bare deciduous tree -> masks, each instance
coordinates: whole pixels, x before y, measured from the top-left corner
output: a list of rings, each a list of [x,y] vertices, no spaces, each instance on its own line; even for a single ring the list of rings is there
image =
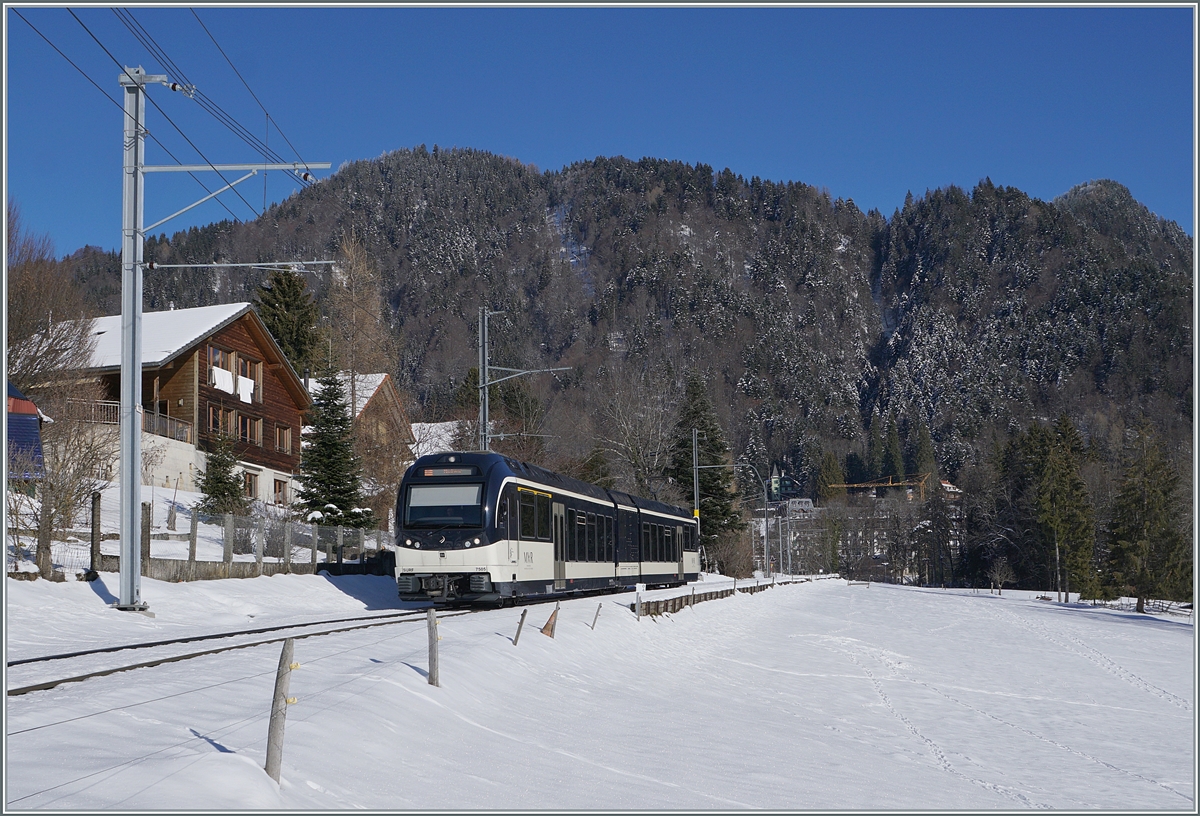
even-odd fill
[[[989,579],[998,589],[998,594],[1002,594],[1002,587],[1004,583],[1012,583],[1015,579],[1015,575],[1013,570],[1006,557],[1000,556],[991,561],[987,574]]]
[[[95,344],[91,315],[67,268],[56,261],[53,245],[49,237],[31,234],[22,225],[18,205],[10,199],[7,214],[7,356],[7,378],[32,399],[50,388],[62,373],[87,367]]]
[[[328,361],[338,370],[349,372],[350,378],[346,385],[351,406],[357,406],[359,401],[359,374],[392,372],[397,366],[396,344],[385,317],[381,278],[376,261],[368,253],[361,240],[352,234],[343,239],[340,249],[340,259],[333,269],[326,310],[329,321],[332,346],[332,359]]]
[[[684,389],[677,377],[658,367],[640,367],[635,363],[619,362],[604,371],[605,383],[609,396],[601,411],[599,436],[606,449],[611,453],[618,487],[642,495],[651,495],[662,487],[659,480],[672,456],[677,396]]]
[[[49,389],[39,401],[40,409],[54,421],[43,424],[42,435],[45,475],[38,487],[39,505],[37,509],[39,547],[37,554],[38,567],[43,577],[49,577],[52,567],[48,543],[56,532],[72,528],[78,513],[88,505],[93,491],[103,488],[108,482],[108,469],[117,446],[117,427],[88,422],[76,406],[101,398],[103,393],[99,383],[73,383],[69,391],[64,388]]]

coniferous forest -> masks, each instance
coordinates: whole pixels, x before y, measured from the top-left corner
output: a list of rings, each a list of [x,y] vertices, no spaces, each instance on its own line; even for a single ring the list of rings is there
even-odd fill
[[[866,211],[826,190],[657,159],[598,158],[550,172],[484,151],[419,147],[349,164],[247,223],[226,222],[148,240],[145,256],[164,264],[339,260],[348,245],[373,271],[359,278],[340,267],[309,267],[304,278],[320,309],[317,343],[304,363],[315,372],[346,361],[345,320],[335,311],[350,277],[374,324],[357,347],[388,350],[369,365],[385,367],[411,399],[412,420],[436,421],[476,416],[478,308],[490,308],[491,364],[528,369],[571,367],[569,372],[520,378],[492,390],[492,413],[512,431],[538,435],[504,440],[513,453],[567,472],[691,503],[691,483],[679,484],[677,418],[695,413],[695,378],[703,383],[729,460],[746,461],[764,478],[774,467],[819,505],[853,501],[839,485],[926,472],[963,489],[953,512],[926,501],[925,531],[949,512],[957,525],[955,554],[923,579],[984,586],[1002,559],[1014,572],[1008,585],[1053,589],[1058,579],[1086,597],[1144,584],[1150,596],[1191,596],[1192,331],[1193,241],[1177,224],[1156,217],[1115,180],[1088,181],[1047,202],[984,178],[971,190],[953,187],[909,195],[893,213]],[[259,300],[268,274],[252,269],[170,269],[147,271],[146,310]],[[119,256],[85,247],[63,260],[98,315],[119,313]],[[745,509],[753,510],[761,485],[748,469],[737,469]],[[1133,573],[1148,561],[1164,564],[1158,577]],[[1131,520],[1137,502],[1159,522]]]

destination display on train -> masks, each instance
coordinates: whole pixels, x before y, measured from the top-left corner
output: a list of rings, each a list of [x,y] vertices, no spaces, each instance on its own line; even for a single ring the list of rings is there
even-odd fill
[[[477,470],[473,467],[446,467],[442,468],[424,468],[423,475],[427,477],[444,476],[467,476],[474,475]]]

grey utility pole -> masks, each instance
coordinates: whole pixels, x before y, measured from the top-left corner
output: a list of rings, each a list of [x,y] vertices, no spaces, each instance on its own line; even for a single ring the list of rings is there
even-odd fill
[[[124,69],[118,80],[124,91],[124,142],[122,232],[122,339],[119,443],[120,493],[120,557],[119,598],[114,607],[121,610],[144,611],[149,606],[140,600],[140,542],[141,538],[140,493],[142,415],[142,341],[143,253],[145,232],[231,188],[260,170],[294,170],[330,167],[330,163],[146,166],[145,161],[145,85],[160,84],[190,96],[193,89],[171,82],[166,75],[149,75],[140,67]],[[248,169],[253,172],[147,228],[143,228],[144,198],[144,173],[151,172],[227,171]]]
[[[498,371],[510,372],[508,375],[495,380],[490,380],[488,338],[488,318],[493,315],[502,314],[502,311],[490,311],[482,305],[479,309],[479,406],[479,442],[481,451],[490,451],[490,439],[505,436],[491,434],[488,427],[489,419],[488,387],[513,378],[527,374],[561,372],[571,370],[569,367],[529,370],[514,369],[497,366],[491,367]]]

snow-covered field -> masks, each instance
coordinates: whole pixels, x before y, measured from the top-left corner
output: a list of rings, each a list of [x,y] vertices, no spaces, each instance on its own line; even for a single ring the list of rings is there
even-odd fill
[[[278,643],[119,674],[7,699],[5,809],[139,810],[306,809],[438,810],[489,809],[804,809],[1009,810],[1031,808],[1195,811],[1195,645],[1192,621],[1039,601],[1033,593],[853,586],[832,578],[704,603],[669,616],[636,620],[624,595],[563,603],[554,640],[539,633],[553,606],[532,606],[518,645],[512,643],[521,610],[507,609],[441,620],[440,689],[426,683],[427,637],[423,621],[297,641],[280,785],[262,771]],[[6,581],[7,660],[86,647],[399,608],[390,578],[289,575],[177,585],[144,580],[141,593],[157,617],[108,610],[117,576],[105,573],[102,584]],[[708,575],[697,591],[727,585],[726,579]],[[20,667],[12,668],[6,685],[20,685]]]

